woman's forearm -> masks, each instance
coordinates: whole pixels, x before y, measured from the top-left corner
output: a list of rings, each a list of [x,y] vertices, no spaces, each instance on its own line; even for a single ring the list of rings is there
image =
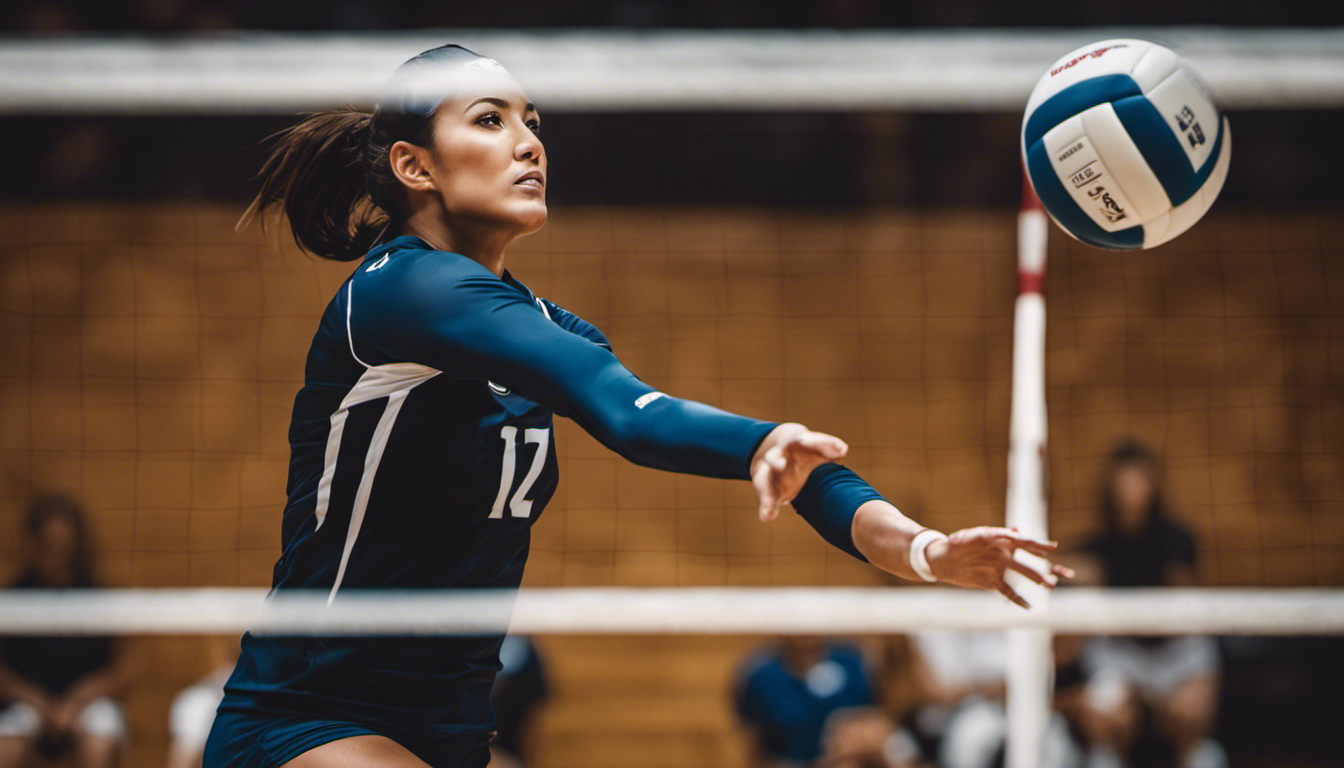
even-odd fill
[[[880,498],[864,502],[855,512],[851,529],[854,545],[870,563],[902,578],[918,581],[923,581],[912,567],[909,559],[910,545],[915,535],[926,528],[902,513],[890,503]]]
[[[1072,578],[1073,572],[1066,567],[1049,563],[1031,564],[1015,559],[1019,549],[1044,558],[1058,547],[1054,542],[1039,541],[1009,528],[986,526],[964,529],[947,534],[925,527],[904,515],[853,472],[836,464],[829,469],[817,469],[794,501],[799,513],[830,543],[891,573],[910,580],[926,582],[938,581],[958,586],[996,590],[1021,607],[1030,605],[1003,577],[1011,570],[1038,584],[1053,586],[1059,578]]]

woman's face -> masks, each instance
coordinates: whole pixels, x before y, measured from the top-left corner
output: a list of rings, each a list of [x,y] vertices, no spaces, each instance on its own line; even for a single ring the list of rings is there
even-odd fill
[[[1142,464],[1130,463],[1118,467],[1112,478],[1112,492],[1117,515],[1117,524],[1124,532],[1135,532],[1142,530],[1147,523],[1153,497],[1156,490],[1154,479],[1149,469]]]
[[[538,134],[540,128],[538,113],[516,81],[501,67],[489,59],[478,59],[460,66],[452,73],[454,94],[439,105],[435,117],[432,150],[428,165],[451,226],[502,228],[520,235],[536,231],[545,223],[547,212],[545,197],[547,158]]]

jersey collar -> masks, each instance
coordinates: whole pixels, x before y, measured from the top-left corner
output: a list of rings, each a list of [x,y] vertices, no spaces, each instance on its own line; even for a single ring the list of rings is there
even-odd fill
[[[366,255],[365,260],[381,256],[396,250],[407,248],[412,248],[422,250],[436,250],[419,237],[412,235],[401,235],[374,248]]]
[[[437,251],[420,237],[412,235],[401,235],[371,250],[365,257],[365,261],[374,258],[379,258],[384,255],[400,249],[409,249]],[[536,297],[527,286],[515,278],[506,267],[499,279],[522,292],[534,301]],[[466,258],[470,258],[459,254],[455,254]]]

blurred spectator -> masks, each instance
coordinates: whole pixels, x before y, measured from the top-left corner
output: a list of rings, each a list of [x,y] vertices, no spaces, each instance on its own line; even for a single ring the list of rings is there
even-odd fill
[[[210,671],[195,683],[182,690],[174,697],[169,710],[169,750],[166,768],[201,768],[204,747],[218,707],[223,697],[223,688],[235,665],[240,648],[238,637],[230,636],[212,636],[206,650],[206,658]]]
[[[121,707],[114,698],[129,684],[129,675],[110,637],[10,637],[0,640],[0,768],[15,768],[28,764],[36,751],[49,756],[71,753],[78,768],[101,768],[117,765],[125,749],[126,727]],[[95,586],[91,546],[83,512],[74,500],[56,494],[37,497],[26,514],[27,563],[13,587],[19,589],[89,588]]]
[[[899,726],[887,712],[877,707],[856,707],[836,710],[828,716],[824,724],[822,756],[815,762],[816,768],[917,768],[919,764],[919,748],[913,737]]]
[[[917,673],[924,693],[922,705],[917,709],[913,721],[924,749],[942,768],[988,768],[1002,764],[1007,727],[1004,699],[1008,658],[1007,634],[1003,631],[962,632],[930,631],[915,634],[913,638],[921,663]],[[1042,768],[1067,768],[1077,764],[1081,756],[1063,716],[1055,713],[1049,723],[1041,763]]]
[[[1080,722],[1090,743],[1089,768],[1116,768],[1132,761],[1155,762],[1135,753],[1147,725],[1155,726],[1174,751],[1175,764],[1183,768],[1220,768],[1228,762],[1220,746],[1211,739],[1220,681],[1220,656],[1214,639],[1207,636],[1093,638],[1082,648],[1082,663],[1088,677],[1086,705],[1080,708]],[[1192,585],[1195,581],[1195,539],[1189,530],[1170,516],[1165,504],[1159,462],[1150,449],[1136,441],[1126,440],[1114,448],[1102,486],[1102,529],[1080,547],[1079,582],[1129,588]]]
[[[491,703],[497,718],[497,732],[491,743],[491,765],[500,768],[522,768],[533,753],[537,730],[536,724],[540,706],[549,695],[546,669],[534,643],[528,637],[511,635],[505,638],[500,650],[501,669],[495,680],[491,695]]]
[[[919,679],[920,661],[913,639],[909,635],[902,634],[883,637],[874,657],[876,687],[881,708],[897,722],[904,722],[922,702],[923,693]],[[898,578],[885,573],[883,582],[891,584],[900,582]]]
[[[1087,707],[1088,679],[1083,660],[1083,652],[1088,638],[1081,635],[1055,633],[1052,638],[1052,648],[1054,660],[1053,707],[1063,718],[1062,724],[1066,724],[1073,748],[1072,765],[1084,768],[1087,760],[1086,749],[1087,741],[1083,736],[1081,722],[1088,714],[1082,710]]]
[[[752,768],[781,768],[811,765],[821,755],[823,731],[828,717],[839,710],[855,707],[869,707],[875,704],[867,667],[859,649],[811,636],[787,636],[773,646],[758,652],[747,662],[739,678],[736,694],[736,709],[749,734]]]

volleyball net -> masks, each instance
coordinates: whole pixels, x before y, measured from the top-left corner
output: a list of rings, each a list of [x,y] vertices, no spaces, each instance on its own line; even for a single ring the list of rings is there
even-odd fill
[[[326,592],[291,592],[269,597],[263,589],[210,589],[12,590],[0,595],[6,634],[140,634],[193,635],[222,633],[347,635],[562,634],[758,634],[765,633],[842,636],[941,631],[988,631],[1013,628],[1042,629],[1074,634],[1170,635],[1175,634],[1274,635],[1338,634],[1344,631],[1344,597],[1337,589],[1069,589],[1052,598],[1047,611],[1024,611],[987,592],[922,588],[896,590],[873,588],[616,588],[499,590],[351,591],[330,602]]]
[[[1344,624],[1344,316],[1344,218],[1337,194],[1273,205],[1239,187],[1239,176],[1302,184],[1295,156],[1339,157],[1326,132],[1274,132],[1280,114],[1315,115],[1335,126],[1344,96],[1344,37],[1334,30],[1106,29],[949,33],[508,33],[7,40],[0,44],[0,109],[32,133],[53,133],[50,156],[26,166],[81,179],[81,159],[134,145],[115,126],[146,133],[167,160],[156,167],[106,160],[102,193],[58,185],[45,201],[10,196],[0,206],[0,276],[7,368],[0,376],[0,453],[5,459],[0,566],[23,565],[22,509],[37,492],[66,491],[87,506],[103,589],[85,595],[0,593],[0,633],[234,634],[240,631],[433,633],[502,630],[533,634],[876,635],[942,629],[1078,633],[1267,635],[1340,634]],[[796,420],[846,439],[854,468],[911,517],[943,530],[1005,522],[1004,505],[1028,511],[1008,522],[1073,547],[1100,526],[1099,494],[1109,452],[1121,437],[1139,438],[1161,458],[1170,508],[1196,535],[1198,588],[1134,592],[1060,588],[1039,611],[1022,612],[993,595],[897,585],[825,544],[796,516],[759,524],[747,485],[658,473],[627,465],[569,423],[556,420],[561,489],[533,530],[532,555],[520,594],[344,595],[331,605],[262,600],[277,553],[287,467],[288,416],[317,317],[351,267],[303,257],[283,234],[232,229],[246,201],[200,185],[147,185],[139,174],[187,172],[210,153],[180,149],[216,118],[229,129],[207,134],[234,163],[290,113],[368,99],[396,63],[451,38],[506,63],[543,110],[556,194],[547,228],[515,245],[509,268],[533,289],[603,328],[626,366],[664,391],[764,418]],[[1235,152],[1225,197],[1192,231],[1152,252],[1106,253],[1077,244],[1039,219],[1019,231],[1017,125],[1032,83],[1060,52],[1109,36],[1153,37],[1188,56],[1231,117]],[[662,179],[685,196],[672,203],[628,188]],[[1044,301],[1017,311],[1018,286],[1048,287]],[[1044,692],[1050,668],[1036,665],[1029,684]]]

